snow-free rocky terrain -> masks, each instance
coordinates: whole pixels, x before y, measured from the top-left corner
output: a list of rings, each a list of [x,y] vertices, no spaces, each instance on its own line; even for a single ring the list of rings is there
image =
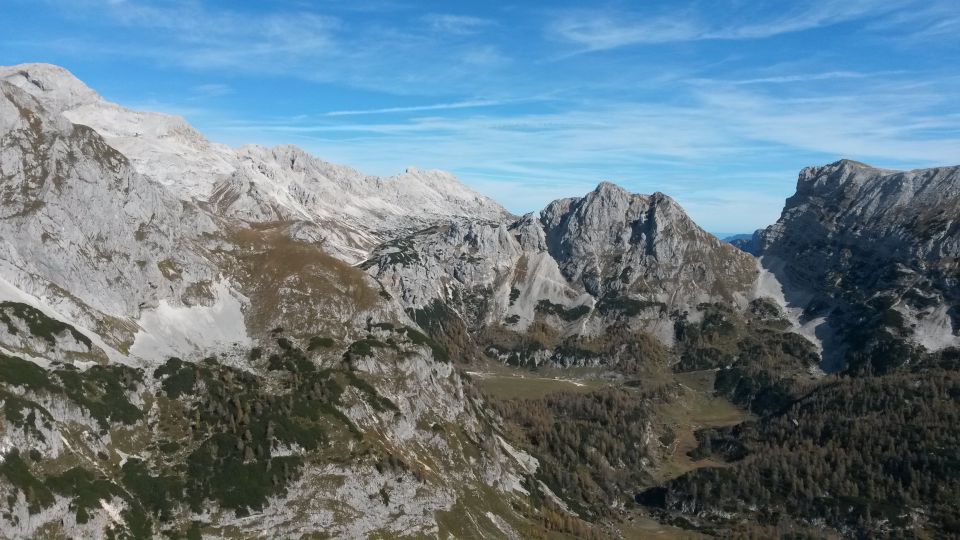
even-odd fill
[[[628,536],[635,491],[685,473],[675,462],[694,435],[685,439],[670,408],[690,410],[700,391],[673,378],[675,373],[705,374],[712,381],[703,394],[743,415],[772,415],[802,395],[794,383],[821,384],[826,369],[888,370],[924,361],[958,344],[959,174],[957,168],[897,173],[846,161],[805,171],[779,222],[756,235],[749,247],[760,259],[706,234],[667,194],[635,195],[606,181],[585,196],[555,201],[539,212],[517,217],[442,171],[411,170],[385,179],[322,161],[293,146],[231,148],[207,140],[178,117],[130,110],[106,101],[62,68],[41,63],[0,68],[0,437],[0,537],[389,537],[496,538]],[[581,424],[577,446],[534,435],[535,421],[510,416],[520,402],[494,400],[483,366],[505,366],[510,374],[556,369],[597,375],[573,388],[603,386],[585,412],[630,407],[620,434]],[[574,409],[553,402],[557,438],[571,440],[559,413]],[[690,507],[659,505],[667,521]],[[562,465],[582,451],[581,466]]]
[[[789,199],[778,223],[756,233],[751,248],[762,257],[763,265],[788,285],[788,300],[803,309],[802,318],[819,326],[815,333],[832,342],[826,358],[834,369],[847,362],[868,363],[881,372],[899,360],[874,353],[892,339],[902,338],[931,352],[960,345],[960,208],[960,167],[945,167],[904,172],[878,169],[846,159],[826,166],[805,168],[800,174],[796,194]]]

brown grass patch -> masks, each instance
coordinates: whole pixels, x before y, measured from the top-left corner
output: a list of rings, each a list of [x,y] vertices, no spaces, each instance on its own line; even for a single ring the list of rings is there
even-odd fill
[[[289,238],[289,223],[269,223],[232,231],[229,238],[238,248],[232,252],[223,252],[246,295],[250,297],[252,304],[248,314],[248,325],[253,332],[266,332],[282,322],[294,334],[312,334],[323,328],[342,325],[376,306],[380,298],[364,273],[324,252],[320,246]]]

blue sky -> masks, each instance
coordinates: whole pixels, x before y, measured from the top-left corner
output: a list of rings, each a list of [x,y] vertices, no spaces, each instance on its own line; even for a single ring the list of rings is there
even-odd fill
[[[329,161],[345,163],[372,174],[393,174],[409,166],[447,169],[517,213],[539,209],[554,198],[583,194],[604,179],[640,193],[662,191],[676,198],[704,228],[716,232],[746,232],[773,222],[793,189],[799,168],[847,157],[886,167],[909,168],[960,163],[960,4],[955,0],[825,0],[766,2],[744,0],[612,2],[585,9],[583,2],[408,2],[399,0],[228,2],[111,0],[0,0],[0,64],[40,61],[61,64],[109,99],[131,107],[181,114],[211,139],[230,145],[294,143]]]

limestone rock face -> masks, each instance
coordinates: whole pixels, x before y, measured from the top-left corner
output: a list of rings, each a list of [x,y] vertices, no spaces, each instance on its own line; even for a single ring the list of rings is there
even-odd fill
[[[27,64],[0,68],[0,79],[30,94],[52,114],[91,128],[127,159],[132,169],[161,185],[178,200],[200,204],[213,204],[218,214],[253,222],[284,220],[306,220],[330,230],[322,237],[329,251],[353,263],[364,259],[371,248],[393,236],[396,231],[418,229],[440,220],[460,216],[495,219],[509,215],[499,204],[469,189],[448,172],[410,169],[396,176],[384,178],[366,175],[347,167],[324,162],[291,145],[272,148],[249,146],[236,150],[207,140],[178,116],[130,110],[106,101],[63,68],[44,64]]]
[[[846,159],[826,166],[806,168],[800,173],[795,194],[788,199],[779,222],[755,234],[754,243],[766,268],[771,269],[786,286],[788,301],[803,309],[806,320],[821,320],[824,326],[817,332],[831,343],[834,364],[839,367],[850,354],[866,354],[892,335],[933,351],[960,344],[960,166],[906,171],[882,170]]]
[[[134,318],[163,299],[180,297],[191,284],[216,278],[217,271],[205,257],[198,238],[217,230],[213,219],[192,203],[180,201],[133,169],[129,160],[89,127],[73,124],[18,87],[0,80],[0,201],[0,246],[3,277],[31,295],[58,297],[65,302],[81,304],[110,317]]]
[[[497,349],[504,334],[530,335],[531,326],[552,336],[538,342],[547,358],[560,340],[573,336],[600,337],[615,327],[655,334],[665,346],[673,342],[673,318],[696,311],[701,303],[721,302],[744,306],[749,299],[758,275],[753,258],[701,230],[671,198],[659,193],[649,196],[636,195],[609,183],[603,183],[585,197],[557,200],[540,212],[511,221],[459,221],[418,232],[381,246],[362,266],[394,294],[409,312],[421,315],[442,305],[465,329],[462,335],[480,339],[479,346]]]
[[[0,496],[9,503],[0,528],[15,537],[156,537],[165,531],[180,537],[195,533],[252,537],[295,536],[316,532],[350,538],[436,533],[443,525],[475,537],[520,530],[533,523],[515,510],[530,504],[524,488],[536,472],[537,460],[497,442],[498,418],[485,412],[482,400],[443,353],[369,275],[349,265],[386,239],[460,216],[499,219],[508,213],[443,172],[410,170],[393,178],[376,178],[318,160],[294,147],[232,149],[209,142],[178,117],[129,110],[107,102],[60,67],[30,64],[0,69],[0,405]]]
[[[676,202],[662,193],[645,196],[634,195],[611,183],[601,183],[594,191],[579,199],[567,199],[551,203],[541,213],[540,220],[546,236],[549,254],[558,262],[565,277],[595,297],[622,292],[650,295],[648,299],[683,305],[712,300],[733,301],[748,288],[755,276],[752,261],[697,226]]]

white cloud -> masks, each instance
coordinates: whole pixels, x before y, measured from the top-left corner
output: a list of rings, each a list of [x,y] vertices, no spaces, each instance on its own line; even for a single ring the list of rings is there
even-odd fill
[[[496,24],[492,20],[478,17],[470,16],[446,14],[427,14],[421,18],[432,30],[445,33],[459,35],[468,35],[475,34],[481,31],[485,28]]]
[[[623,20],[622,16],[611,14],[578,12],[566,14],[557,18],[549,28],[550,32],[561,39],[580,45],[591,51],[611,49],[634,44],[652,44],[699,39],[704,31],[691,21],[673,17],[658,17],[629,22]]]
[[[775,84],[786,84],[790,83],[833,80],[850,79],[862,79],[880,76],[897,74],[903,72],[891,71],[879,73],[864,73],[853,71],[829,71],[829,72],[798,74],[762,77],[728,81],[713,81],[716,82],[728,82],[734,85]]]
[[[350,115],[297,119],[286,122],[220,125],[217,134],[237,142],[294,142],[329,160],[350,163],[374,174],[391,174],[410,165],[453,170],[471,185],[501,201],[516,213],[538,209],[554,198],[583,194],[605,178],[640,192],[663,191],[677,198],[706,229],[746,231],[772,222],[794,187],[799,168],[847,157],[884,166],[928,166],[960,163],[960,137],[956,116],[941,113],[953,100],[943,89],[956,86],[942,80],[915,81],[907,77],[871,81],[870,85],[829,93],[813,87],[808,94],[785,95],[763,85],[740,85],[702,80],[691,88],[692,98],[683,104],[665,105],[662,101],[579,100],[550,103],[551,112],[518,114],[478,108],[453,117],[417,115],[421,112],[443,112],[444,103],[422,111],[390,108],[400,113],[386,120],[359,122]]]
[[[548,33],[556,38],[576,44],[586,51],[598,51],[639,44],[655,44],[690,41],[757,39],[832,25],[893,10],[889,4],[874,0],[819,0],[778,7],[775,13],[756,13],[756,3],[714,5],[711,16],[727,12],[719,21],[706,14],[689,9],[678,8],[667,15],[595,10],[578,10],[559,13],[548,27]]]
[[[828,162],[842,156],[891,167],[960,163],[959,87],[955,66],[933,55],[950,56],[931,46],[950,42],[957,17],[946,2],[931,0],[939,9],[911,9],[878,0],[821,0],[781,4],[774,13],[769,4],[730,0],[704,13],[691,2],[668,13],[619,12],[601,9],[561,12],[549,21],[549,34],[563,43],[520,34],[544,24],[529,11],[514,8],[510,25],[460,15],[424,14],[408,7],[386,17],[270,11],[270,16],[256,16],[236,3],[234,10],[215,10],[208,4],[186,0],[147,5],[131,0],[118,7],[88,0],[81,8],[127,33],[147,36],[134,48],[104,35],[67,34],[61,47],[79,51],[84,39],[92,56],[144,60],[172,69],[190,66],[203,82],[217,76],[236,85],[252,74],[264,81],[276,74],[335,85],[324,90],[343,92],[343,86],[377,90],[359,97],[370,107],[351,105],[323,114],[312,103],[286,117],[259,122],[222,123],[223,114],[189,113],[203,131],[226,143],[299,144],[327,160],[349,163],[374,174],[390,174],[411,165],[449,169],[517,211],[538,209],[555,197],[583,194],[605,178],[642,192],[660,190],[675,196],[709,229],[743,230],[768,223],[794,187],[796,171],[802,166]],[[548,61],[572,46],[579,52],[639,44],[756,39],[857,20],[833,34],[837,42],[797,59],[778,50],[707,44],[653,58],[635,52],[569,59],[562,65]],[[278,87],[278,95],[306,103],[302,84]],[[210,82],[193,88],[196,97],[230,91]],[[935,41],[890,44],[901,35],[937,36]],[[882,57],[893,48],[917,58],[916,64]],[[267,104],[235,114],[247,118],[273,109]],[[842,47],[853,42],[858,49],[847,57]],[[499,106],[537,101],[528,108]]]
[[[33,45],[75,54],[82,50],[115,57],[144,58],[158,65],[189,68],[198,72],[214,70],[232,74],[285,75],[309,81],[341,84],[395,94],[450,94],[491,76],[491,72],[509,64],[509,58],[495,43],[474,38],[482,29],[496,25],[496,21],[461,15],[411,13],[410,7],[388,5],[377,8],[391,11],[391,17],[353,12],[357,5],[294,3],[274,9],[253,9],[240,2],[221,9],[196,0],[169,0],[162,2],[87,0],[46,0],[57,11],[57,15],[82,26],[116,28],[122,31],[86,35],[66,44],[46,39]],[[129,41],[130,30],[136,32],[136,38]]]
[[[924,45],[933,39],[955,43],[960,40],[960,11],[955,0],[931,0],[900,10],[887,17],[871,22],[868,28],[884,36],[895,35],[897,39]]]
[[[731,128],[742,137],[786,145],[795,148],[835,155],[858,156],[863,160],[877,159],[946,164],[960,162],[960,138],[956,133],[943,135],[936,132],[937,128],[957,128],[956,124],[930,111],[947,97],[920,91],[909,92],[901,90],[888,93],[880,91],[805,99],[777,98],[760,94],[718,90],[701,94],[706,108],[722,111],[731,122]]]
[[[197,85],[192,88],[196,98],[207,98],[218,97],[230,94],[234,92],[233,88],[228,85],[220,83],[207,83],[205,84]]]
[[[490,107],[504,104],[506,102],[499,100],[471,100],[465,101],[415,106],[381,108],[357,110],[344,110],[327,112],[323,116],[346,116],[369,115],[393,113],[402,113],[445,110]]]

